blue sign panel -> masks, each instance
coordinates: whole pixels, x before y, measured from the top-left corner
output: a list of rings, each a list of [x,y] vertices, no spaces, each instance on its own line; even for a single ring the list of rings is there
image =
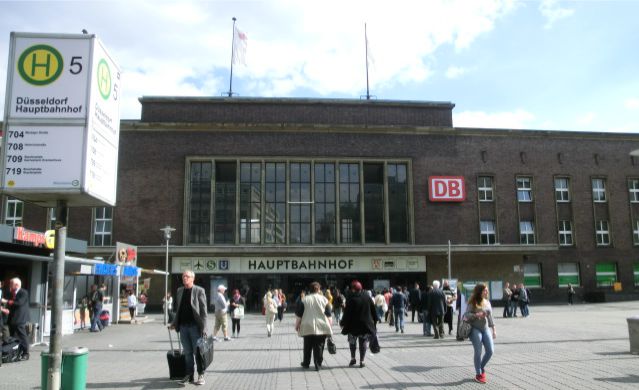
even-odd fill
[[[117,265],[109,264],[97,264],[95,265],[95,269],[94,271],[95,275],[113,275],[113,276],[117,275]]]
[[[123,266],[122,269],[121,275],[127,277],[137,277],[138,275],[138,267],[130,266]]]

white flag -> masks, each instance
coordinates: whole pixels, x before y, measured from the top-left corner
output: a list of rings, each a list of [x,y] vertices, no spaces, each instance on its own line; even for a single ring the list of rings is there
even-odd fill
[[[247,41],[247,37],[245,33],[234,27],[233,51],[232,56],[233,54],[233,64],[239,64],[246,65],[246,57]]]

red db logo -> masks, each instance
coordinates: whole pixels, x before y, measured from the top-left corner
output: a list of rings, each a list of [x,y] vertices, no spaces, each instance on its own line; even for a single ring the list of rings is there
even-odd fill
[[[431,176],[429,179],[429,200],[432,202],[461,202],[465,200],[466,194],[464,179],[462,176]]]

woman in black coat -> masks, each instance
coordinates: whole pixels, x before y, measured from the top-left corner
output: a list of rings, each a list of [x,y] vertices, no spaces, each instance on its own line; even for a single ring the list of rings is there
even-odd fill
[[[340,324],[342,328],[342,334],[347,335],[351,354],[351,360],[348,366],[354,366],[356,363],[356,357],[357,342],[359,342],[360,362],[360,368],[365,366],[364,360],[368,345],[369,340],[371,335],[376,333],[376,327],[374,318],[376,318],[376,311],[373,301],[369,295],[362,292],[362,284],[356,280],[351,283],[351,289],[350,293],[347,297],[346,304]]]

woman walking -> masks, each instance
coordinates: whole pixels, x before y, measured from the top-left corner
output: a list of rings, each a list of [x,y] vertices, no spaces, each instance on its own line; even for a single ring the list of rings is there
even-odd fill
[[[311,292],[304,297],[296,308],[296,318],[295,329],[304,340],[303,345],[303,360],[300,365],[304,368],[309,368],[312,351],[315,370],[319,370],[323,361],[323,353],[326,336],[332,336],[332,329],[331,306],[321,292],[321,285],[317,282],[312,282],[309,287]]]
[[[376,334],[376,329],[377,315],[375,305],[369,295],[362,292],[362,286],[360,282],[355,280],[351,284],[351,293],[347,298],[346,306],[344,309],[342,321],[339,323],[342,328],[342,334],[347,335],[351,356],[349,366],[354,366],[356,363],[356,356],[357,344],[359,344],[360,367],[365,367],[364,361],[366,353],[371,335]]]
[[[276,316],[278,312],[278,307],[276,302],[273,298],[273,294],[269,290],[265,296],[263,300],[263,304],[265,309],[266,321],[267,336],[271,338],[274,328],[274,323]]]
[[[480,383],[487,383],[485,367],[492,356],[494,352],[494,345],[493,341],[496,337],[496,332],[492,314],[492,308],[490,302],[487,298],[489,293],[486,285],[480,283],[475,286],[471,297],[468,302],[465,318],[472,326],[471,332],[469,337],[473,345],[474,351],[474,364],[476,373],[475,380]],[[485,350],[484,357],[481,356],[482,350],[482,344]]]
[[[232,337],[235,338],[239,337],[240,331],[240,322],[243,316],[243,312],[246,302],[245,298],[241,296],[238,289],[234,289],[233,294],[230,300],[229,305],[229,310],[231,314],[232,326]]]

